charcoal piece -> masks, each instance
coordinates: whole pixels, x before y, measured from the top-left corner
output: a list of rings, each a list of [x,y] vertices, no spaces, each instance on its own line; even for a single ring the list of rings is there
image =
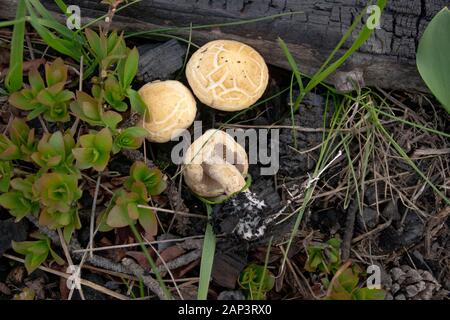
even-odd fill
[[[332,208],[330,209],[313,211],[309,217],[308,222],[313,229],[320,230],[323,234],[328,234],[328,233],[333,235],[337,233],[341,228],[341,227],[345,225],[345,214],[341,210]]]
[[[241,290],[234,290],[232,291],[223,291],[219,294],[217,299],[220,300],[245,300],[245,297]]]
[[[138,48],[140,55],[138,73],[138,77],[142,78],[143,81],[148,82],[156,80],[167,80],[178,70],[182,68],[184,63],[184,56],[186,53],[186,46],[181,44],[176,40],[174,39],[159,45],[148,44],[143,45]]]
[[[398,249],[412,245],[416,243],[422,238],[424,231],[424,225],[415,212],[410,212],[406,217],[403,225],[398,228],[396,228],[393,224],[381,232],[378,240],[378,244],[380,249],[385,252],[391,252]]]
[[[369,208],[364,208],[362,213],[361,215],[358,211],[356,218],[358,227],[363,231],[370,230],[374,228],[378,225],[379,221],[379,217],[378,213],[375,209]]]
[[[269,217],[279,209],[281,200],[272,185],[272,180],[261,178],[256,180],[249,190],[238,194],[221,205],[214,208],[213,217],[213,226],[216,234],[221,234],[234,235],[244,240],[249,241],[256,240],[264,236],[268,226],[271,222]]]
[[[17,242],[26,240],[27,236],[27,232],[28,226],[25,220],[21,220],[19,223],[15,223],[13,218],[5,220],[0,220],[0,258],[5,251],[11,248],[11,241],[17,241]]]
[[[323,128],[324,124],[325,104],[313,106],[302,104],[296,115],[294,116],[295,126],[303,128],[303,130],[293,130],[290,128],[280,130],[280,168],[279,173],[286,176],[295,177],[303,175],[311,171],[315,167],[320,148],[310,152],[304,153],[300,153],[297,151],[304,151],[317,146],[322,142],[323,132],[313,130]],[[326,127],[328,125],[333,113],[333,107],[330,103],[326,116]],[[283,121],[282,125],[287,126],[292,126],[292,119],[289,117]],[[318,98],[310,98],[310,104],[318,104],[321,100]],[[297,144],[295,149],[295,140]]]
[[[215,283],[221,286],[229,289],[233,289],[236,287],[237,281],[242,271],[247,264],[248,260],[248,253],[249,247],[248,243],[241,241],[238,239],[226,238],[218,241],[216,248],[212,273],[212,277]]]

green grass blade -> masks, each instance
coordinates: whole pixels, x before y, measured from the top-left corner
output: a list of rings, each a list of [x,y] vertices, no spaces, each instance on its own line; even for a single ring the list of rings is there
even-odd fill
[[[152,270],[155,275],[156,278],[167,299],[169,300],[173,297],[165,284],[157,267],[154,261],[148,252],[148,251],[144,244],[143,245],[144,241],[142,238],[133,222],[129,221],[129,225],[136,239],[139,243],[142,251],[147,260],[150,265]]]
[[[367,41],[372,34],[374,30],[369,28],[367,25],[364,25],[362,30],[350,48],[346,51],[342,57],[319,73],[314,76],[312,80],[308,84],[305,90],[308,92],[316,86],[326,78],[338,68],[357,50]],[[377,4],[382,13],[386,5],[386,0],[378,0]],[[364,10],[358,17],[352,25],[353,28],[360,23],[363,14],[365,14]],[[329,58],[327,62],[331,61],[334,55],[340,47],[345,42],[345,38],[343,42],[342,39],[337,48]],[[350,36],[346,32],[345,36]]]
[[[396,151],[402,158],[403,160],[407,162],[409,166],[414,169],[419,176],[433,189],[435,193],[441,197],[446,203],[448,205],[450,205],[450,199],[447,198],[444,193],[435,186],[424,173],[420,170],[403,149],[395,140],[382,124],[379,119],[375,108],[370,108],[370,112],[375,125],[380,131],[388,140],[392,145]]]
[[[216,243],[216,238],[212,226],[208,221],[207,225],[204,238],[200,270],[200,275],[198,293],[198,300],[206,300],[208,292],[214,259]],[[208,216],[209,219],[212,213],[212,208],[210,205],[206,204]]]
[[[20,21],[14,27],[11,46],[10,57],[9,71],[6,77],[5,81],[5,85],[9,92],[13,92],[17,91],[22,88],[23,82],[23,52],[24,46],[25,26],[25,22],[26,8],[25,1],[19,1],[17,5],[16,14],[16,21]]]
[[[15,26],[17,24],[27,21],[27,19],[28,18],[24,17],[20,19],[11,20],[7,21],[1,21],[0,24],[0,28],[8,27],[11,26]]]
[[[288,48],[285,42],[280,38],[278,38],[278,42],[286,57],[290,66],[291,66],[293,72],[295,76],[300,89],[300,93],[301,95],[304,91],[302,79],[298,66]]]

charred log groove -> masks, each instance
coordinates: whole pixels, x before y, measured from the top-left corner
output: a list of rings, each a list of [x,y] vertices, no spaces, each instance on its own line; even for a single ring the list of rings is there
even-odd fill
[[[244,41],[260,50],[269,63],[283,67],[288,67],[286,60],[276,41],[278,35],[287,42],[304,73],[311,74],[319,67],[357,15],[368,2],[361,0],[262,0],[257,1],[237,0],[155,0],[140,2],[131,6],[120,12],[114,20],[116,27],[132,30],[146,30],[157,27],[180,26],[188,26],[191,22],[195,25],[228,22],[276,14],[302,11],[302,13],[256,23],[209,30],[199,29],[193,31],[193,41],[200,44],[212,39],[221,38],[231,38]],[[381,29],[377,30],[372,38],[343,66],[342,71],[362,70],[367,85],[395,89],[425,90],[425,87],[416,70],[414,60],[418,39],[432,16],[445,6],[450,5],[450,1],[446,0],[425,1],[421,0],[390,0],[381,19]],[[80,5],[83,19],[95,18],[106,12],[106,6],[95,0],[75,0],[70,3]],[[0,19],[10,19],[14,17],[16,0],[0,0]],[[44,5],[53,10],[59,12],[53,1],[43,0]],[[335,80],[332,75],[329,80],[332,84]],[[188,34],[186,30],[180,34]]]

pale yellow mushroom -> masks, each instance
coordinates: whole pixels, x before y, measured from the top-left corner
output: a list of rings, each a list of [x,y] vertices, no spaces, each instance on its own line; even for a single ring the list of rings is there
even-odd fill
[[[215,197],[223,195],[230,195],[240,191],[245,185],[245,177],[248,171],[248,158],[244,148],[240,145],[227,133],[216,129],[212,129],[207,131],[188,148],[184,157],[184,175],[185,181],[189,188],[195,193],[204,197]]]
[[[186,77],[196,97],[203,103],[213,108],[224,111],[237,111],[245,109],[254,104],[264,93],[268,84],[269,75],[267,66],[262,56],[255,50],[246,44],[230,40],[217,40],[208,43],[200,48],[193,54],[186,67]]]
[[[148,132],[147,140],[154,142],[163,143],[171,140],[171,138],[177,135],[178,130],[188,128],[193,122],[195,118],[197,109],[195,99],[189,89],[180,82],[171,80],[166,81],[157,81],[145,84],[138,92],[147,106],[147,110],[142,125]]]

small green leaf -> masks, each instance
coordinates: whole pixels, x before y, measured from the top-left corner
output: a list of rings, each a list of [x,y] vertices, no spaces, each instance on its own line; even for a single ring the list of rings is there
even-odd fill
[[[147,108],[144,102],[138,92],[130,88],[129,87],[126,91],[128,97],[130,101],[131,109],[136,112],[143,116],[146,112]]]
[[[51,64],[47,63],[45,66],[45,72],[47,87],[51,87],[59,83],[61,83],[63,87],[67,80],[68,67],[64,64],[64,61],[60,58],[55,59]]]
[[[148,235],[152,235],[153,236],[157,235],[158,229],[158,224],[155,213],[151,210],[147,209],[139,209],[139,217],[138,217],[140,225],[142,226]]]
[[[12,92],[20,90],[23,84],[23,52],[24,46],[25,26],[26,6],[26,1],[18,1],[16,9],[16,20],[21,21],[15,25],[11,41],[11,47],[9,69],[8,73],[5,79],[5,85],[9,92]]]
[[[128,226],[128,220],[126,216],[128,213],[125,206],[125,210],[122,206],[118,205],[115,205],[109,213],[106,222],[110,227],[117,228]]]
[[[122,82],[121,84],[123,89],[126,90],[131,84],[136,74],[138,69],[139,55],[138,51],[136,47],[134,47],[128,54],[128,55],[125,61],[124,69],[124,73],[122,77]]]
[[[448,113],[450,113],[450,35],[448,31],[450,28],[450,9],[444,8],[434,17],[425,30],[419,42],[417,54],[417,67],[421,76],[431,91],[442,104]]]
[[[40,91],[45,88],[44,80],[42,78],[37,68],[31,68],[28,74],[28,79],[33,92],[33,94],[37,95],[39,92]]]

